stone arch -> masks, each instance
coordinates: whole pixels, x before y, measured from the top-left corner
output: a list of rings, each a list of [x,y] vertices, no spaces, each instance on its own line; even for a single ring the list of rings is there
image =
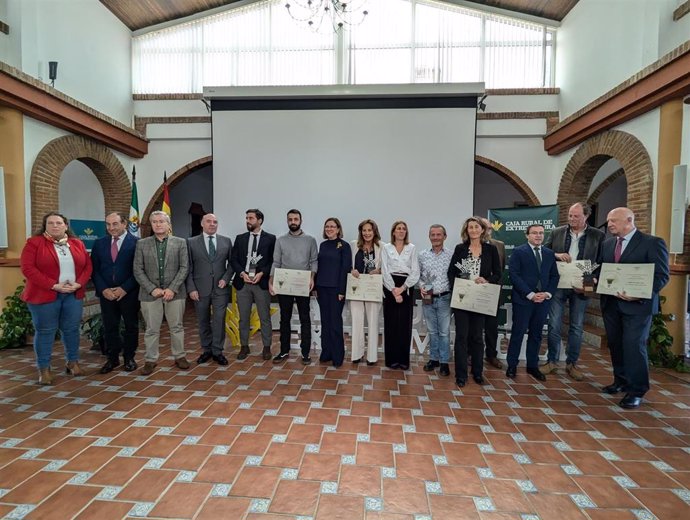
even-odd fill
[[[653,166],[646,148],[636,137],[629,133],[617,130],[610,130],[597,135],[588,140],[579,147],[565,168],[559,187],[557,200],[560,210],[559,220],[566,222],[568,208],[576,202],[588,199],[588,194],[591,183],[598,170],[609,159],[614,158],[621,164],[627,183],[627,205],[635,214],[635,222],[637,227],[646,233],[651,231],[652,200],[653,194]]]
[[[66,166],[73,160],[79,160],[92,170],[99,182],[103,191],[106,214],[117,211],[127,214],[131,200],[131,184],[121,163],[109,148],[85,137],[71,135],[54,139],[45,145],[38,155],[33,165],[30,180],[31,208],[31,226],[33,232],[39,231],[43,217],[46,213],[57,210],[59,206],[59,186],[61,174]]]
[[[499,175],[514,187],[524,198],[530,206],[539,206],[540,202],[538,198],[527,184],[516,174],[514,172],[503,165],[497,162],[482,156],[476,155],[475,158],[475,163],[479,164],[491,170]]]
[[[212,156],[206,156],[191,162],[183,166],[168,177],[168,185],[169,189],[174,186],[191,173],[199,169],[212,164]],[[149,217],[152,212],[162,206],[163,198],[163,190],[164,186],[162,182],[154,193],[142,214],[141,225],[141,236],[148,236],[150,233],[150,227],[148,223]]]

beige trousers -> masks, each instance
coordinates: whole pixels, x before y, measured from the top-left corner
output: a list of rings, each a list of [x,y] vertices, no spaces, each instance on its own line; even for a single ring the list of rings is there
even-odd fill
[[[381,303],[357,301],[351,300],[350,305],[352,332],[351,331],[352,351],[351,355],[353,360],[360,359],[364,354],[365,343],[364,320],[366,315],[368,330],[367,362],[375,362],[377,358],[379,331],[379,319]]]
[[[177,359],[185,356],[184,345],[184,338],[183,317],[185,309],[185,299],[179,299],[165,302],[161,299],[151,302],[141,302],[141,308],[146,324],[146,330],[144,335],[145,351],[145,361],[156,363],[159,358],[159,350],[160,330],[164,316],[168,324],[171,340],[171,348],[174,358]]]

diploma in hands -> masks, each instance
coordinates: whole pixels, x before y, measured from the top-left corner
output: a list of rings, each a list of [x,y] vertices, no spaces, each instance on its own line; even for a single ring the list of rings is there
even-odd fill
[[[601,268],[597,290],[598,294],[616,295],[619,293],[624,293],[630,297],[647,299],[651,298],[652,294],[654,273],[654,264],[636,264],[614,263],[604,263]]]
[[[360,274],[358,278],[351,274],[347,274],[347,280],[346,299],[351,300],[362,301],[381,302],[383,298],[383,290],[382,275],[374,274],[375,275],[364,274]]]
[[[577,260],[570,262],[562,262],[560,261],[556,263],[560,279],[556,288],[562,289],[583,288],[583,275],[586,270],[590,268],[591,264],[590,260]]]
[[[483,314],[492,316],[496,316],[499,301],[501,286],[497,284],[486,283],[478,284],[474,281],[460,278],[456,278],[451,299],[451,307],[454,308]]]
[[[311,280],[311,272],[306,270],[300,270],[276,268],[273,277],[273,289],[278,294],[294,296],[309,296],[309,288]]]

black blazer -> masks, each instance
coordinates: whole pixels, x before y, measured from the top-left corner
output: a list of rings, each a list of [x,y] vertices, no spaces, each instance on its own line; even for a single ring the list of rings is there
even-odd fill
[[[483,242],[482,247],[480,269],[480,276],[489,282],[495,284],[500,282],[502,275],[501,263],[497,247],[492,244],[487,242]],[[448,269],[448,275],[451,291],[453,290],[455,279],[462,276],[455,264],[470,256],[469,243],[461,243],[456,246]]]
[[[652,298],[629,301],[622,300],[614,296],[600,295],[600,302],[603,312],[617,304],[618,310],[625,314],[633,314],[650,315],[659,312],[659,291],[669,282],[669,263],[667,246],[663,239],[643,233],[637,230],[631,238],[620,259],[620,263],[655,263]],[[616,242],[616,237],[610,237],[602,242],[598,263],[614,263],[614,254]]]
[[[138,290],[139,286],[133,274],[133,265],[136,246],[138,238],[127,232],[124,238],[115,262],[112,261],[110,250],[112,239],[110,235],[102,237],[95,241],[91,254],[93,269],[92,277],[96,290],[96,294],[100,297],[106,288],[120,287],[129,294]]]
[[[268,290],[268,282],[273,261],[273,256],[276,240],[276,236],[262,230],[260,234],[259,242],[256,253],[262,257],[257,264],[257,272],[261,272],[264,274],[258,284],[263,290]],[[232,270],[235,274],[233,281],[233,286],[238,290],[242,289],[244,282],[239,274],[245,272],[247,257],[249,252],[251,232],[247,232],[236,236],[231,254],[231,260]]]

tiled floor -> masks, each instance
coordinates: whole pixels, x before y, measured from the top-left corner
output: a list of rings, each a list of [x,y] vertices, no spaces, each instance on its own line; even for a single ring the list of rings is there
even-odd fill
[[[609,362],[604,352],[585,348],[581,364],[588,379],[578,384],[560,375],[540,385],[520,371],[516,382],[508,381],[500,370],[487,370],[487,386],[469,385],[459,391],[452,380],[423,372],[420,358],[407,373],[347,363],[340,369],[317,364],[303,367],[295,350],[289,362],[276,366],[255,356],[222,368],[211,364],[179,372],[166,357],[151,377],[117,371],[106,376],[95,374],[104,360],[92,352],[82,356],[91,375],[75,379],[60,375],[54,387],[36,386],[32,351],[0,351],[0,518],[59,519],[179,518],[184,519],[380,519],[591,520],[690,519],[690,385],[668,373],[655,371],[653,388],[640,411],[623,411],[616,406],[617,399],[600,393],[599,387],[611,381]],[[198,344],[192,320],[187,320],[189,359],[196,359]]]

